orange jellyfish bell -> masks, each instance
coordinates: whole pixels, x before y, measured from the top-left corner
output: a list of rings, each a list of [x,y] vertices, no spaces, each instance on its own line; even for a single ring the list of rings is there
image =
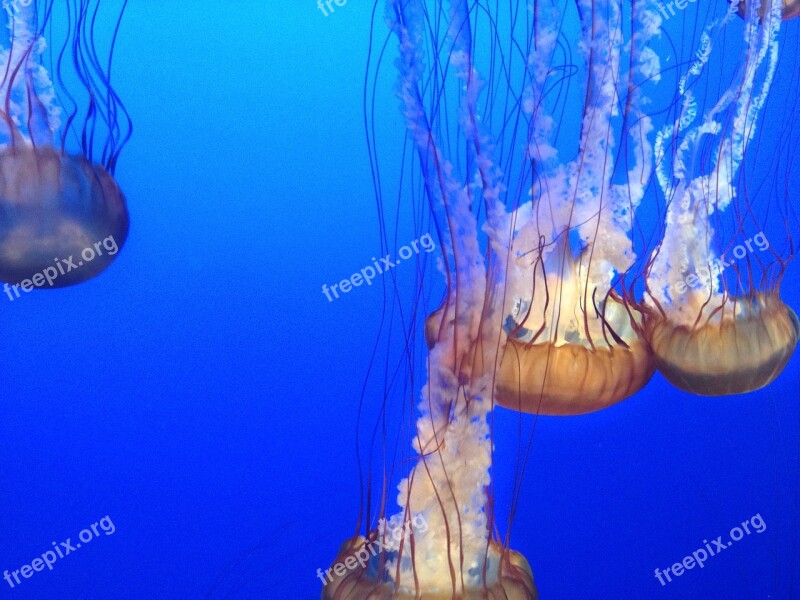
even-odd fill
[[[619,326],[616,339],[600,339],[592,343],[587,340],[575,342],[527,342],[509,338],[497,376],[496,402],[501,406],[524,412],[547,415],[576,415],[600,410],[632,396],[649,381],[654,371],[654,365],[649,347],[626,321],[625,309],[619,301],[610,296],[606,306],[606,314],[619,316]]]
[[[496,400],[500,406],[524,412],[547,415],[576,415],[600,410],[625,399],[637,392],[649,381],[654,371],[652,356],[647,343],[639,337],[638,316],[613,290],[608,290],[598,299],[598,289],[587,285],[591,272],[598,269],[591,264],[593,253],[584,251],[575,259],[564,235],[553,253],[541,261],[542,275],[534,285],[538,293],[533,293],[530,305],[518,306],[506,321],[508,340],[497,375]]]
[[[495,377],[495,402],[500,406],[522,412],[546,415],[578,415],[603,409],[633,395],[649,381],[655,369],[651,350],[640,334],[640,314],[611,290],[606,290],[604,298],[597,299],[597,288],[588,289],[589,272],[593,271],[591,252],[583,251],[577,259],[573,257],[565,234],[550,248],[541,248],[533,252],[538,258],[532,271],[533,287],[509,312],[504,329],[508,337]],[[442,308],[431,315],[426,322],[426,337],[429,348],[434,346],[440,333]],[[531,252],[521,251],[520,264]]]
[[[454,597],[451,591],[428,592],[421,596],[416,591],[399,589],[392,581],[377,581],[367,573],[380,572],[381,555],[371,556],[370,547],[376,540],[357,536],[343,544],[332,568],[327,570],[322,577],[325,584],[322,594],[322,600],[360,600],[366,598],[377,600],[414,600],[421,597],[427,600],[449,600]],[[522,554],[509,549],[502,549],[493,543],[493,548],[503,553],[496,581],[480,588],[467,591],[458,597],[464,600],[538,600],[538,595],[529,563]]]
[[[114,180],[102,166],[93,164],[82,157],[68,155],[50,146],[36,148],[11,147],[0,152],[0,281],[16,284],[36,276],[45,277],[48,285],[36,286],[43,288],[68,286],[88,280],[108,267],[127,238],[129,219],[125,198]]]
[[[593,345],[587,342],[524,341],[524,336],[531,333],[522,323],[518,330],[524,333],[522,338],[509,338],[496,375],[495,403],[502,407],[527,413],[558,416],[578,415],[601,410],[628,398],[644,387],[651,377],[655,367],[649,346],[622,317],[616,340],[597,340]],[[436,311],[426,321],[426,337],[429,347],[434,347],[442,312]],[[606,306],[607,312],[621,317],[625,310],[622,301],[610,296]]]
[[[794,311],[781,301],[778,294],[774,293],[755,293],[752,298],[727,298],[720,305],[697,308],[701,314],[696,323],[685,324],[671,320],[663,313],[654,309],[645,321],[646,336],[652,346],[658,370],[676,387],[698,395],[714,396],[744,393],[764,387],[776,378],[784,368],[796,347],[800,330],[800,323]],[[704,302],[698,293],[692,297],[695,302]]]

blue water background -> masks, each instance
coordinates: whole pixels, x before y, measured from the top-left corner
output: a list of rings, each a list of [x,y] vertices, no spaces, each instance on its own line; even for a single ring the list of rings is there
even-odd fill
[[[0,571],[16,569],[108,514],[116,528],[12,589],[0,580],[0,599],[270,598],[295,600],[320,597],[316,568],[327,568],[341,542],[354,532],[358,516],[359,479],[355,456],[356,414],[385,299],[381,286],[363,287],[332,303],[324,299],[320,285],[336,282],[369,263],[381,251],[362,121],[362,90],[371,5],[353,0],[325,18],[312,2],[195,2],[131,2],[123,24],[114,68],[119,93],[135,120],[135,135],[118,165],[117,178],[128,197],[132,218],[131,237],[115,264],[99,278],[74,288],[29,294],[11,304],[0,298],[2,321],[0,431]],[[530,559],[542,599],[787,599],[800,597],[800,357],[796,356],[776,383],[746,396],[705,399],[669,387],[659,375],[636,397],[592,416],[538,421],[514,521],[512,545]],[[653,575],[759,512],[768,527],[662,588]],[[531,421],[523,421],[523,441],[517,440],[517,416],[501,410],[495,436],[499,507],[510,500],[517,449],[526,441]],[[404,127],[394,100],[382,105],[385,131],[396,130],[396,138],[382,140],[391,170]],[[800,272],[794,263],[783,287],[783,298],[800,310]]]

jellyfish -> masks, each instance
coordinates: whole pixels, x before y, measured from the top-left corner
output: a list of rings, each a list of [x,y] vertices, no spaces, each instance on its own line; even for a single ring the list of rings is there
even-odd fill
[[[688,170],[704,163],[692,154],[690,125],[695,114],[689,81],[701,63],[693,64],[675,91],[678,119],[661,127],[655,103],[664,70],[656,48],[663,31],[656,1],[584,0],[498,3],[389,0],[386,19],[399,47],[397,94],[415,158],[404,156],[400,186],[421,201],[412,212],[415,227],[427,224],[437,233],[443,255],[436,266],[444,282],[443,301],[415,328],[427,292],[420,290],[409,312],[401,312],[407,363],[415,364],[416,335],[425,339],[427,379],[418,402],[412,440],[415,461],[397,486],[398,512],[391,513],[385,495],[376,507],[361,503],[367,526],[343,545],[330,569],[320,573],[323,600],[367,598],[539,598],[532,570],[524,555],[512,549],[513,506],[501,532],[500,514],[493,501],[493,411],[498,408],[537,415],[575,416],[607,408],[640,392],[657,369],[669,378],[667,360],[687,351],[676,346],[674,314],[700,321],[685,297],[664,296],[663,289],[687,248],[708,251],[697,233],[712,231],[697,215],[678,218],[685,203],[676,188],[702,184]],[[736,73],[740,87],[725,93],[717,105],[742,106],[730,129],[709,126],[709,133],[728,152],[726,166],[742,158],[745,142],[768,91],[762,61],[776,60],[779,5],[776,1],[765,18],[750,9],[743,42],[749,54]],[[773,289],[769,294],[760,289],[725,311],[740,316],[734,336],[757,335],[752,347],[770,356],[756,370],[777,372],[789,357],[796,338],[796,318]],[[668,204],[652,235],[644,235],[643,206],[654,212],[657,185]],[[713,356],[697,363],[705,378],[721,379]],[[373,98],[366,103],[368,136],[378,137]],[[734,5],[715,26],[724,28],[737,17]],[[391,483],[391,462],[385,461],[381,491]],[[706,33],[696,60],[703,61],[711,51]],[[659,333],[670,326],[670,347],[666,352]],[[747,322],[748,317],[768,313],[784,316]],[[379,167],[375,166],[376,192],[383,198]],[[688,354],[680,365],[686,372],[696,356]],[[379,75],[366,83],[368,92],[378,87]],[[708,322],[728,324],[717,311]],[[376,58],[379,73],[388,39]],[[760,80],[758,89],[745,82]]]
[[[3,0],[8,34],[0,54],[0,169],[0,281],[27,290],[63,287],[89,280],[109,266],[128,237],[129,219],[126,200],[113,175],[121,151],[131,134],[130,120],[111,84],[111,62],[119,19],[113,33],[107,58],[102,58],[96,46],[95,30],[100,2]],[[48,47],[44,33],[50,33],[56,46]],[[63,29],[63,40],[55,37]],[[126,8],[123,2],[119,20]]]
[[[703,34],[703,48],[679,84],[680,103],[676,118],[657,133],[657,181],[668,203],[662,238],[647,267],[644,334],[650,344],[658,370],[675,386],[695,394],[712,396],[744,393],[766,386],[780,374],[795,349],[800,331],[797,315],[780,299],[780,284],[788,261],[770,246],[758,215],[759,205],[741,172],[747,150],[759,129],[778,62],[778,36],[787,5],[777,1],[750,5],[743,34],[746,49],[743,62],[713,107],[700,115],[694,91],[696,82],[712,65],[717,32],[731,19],[730,11],[719,23],[712,23]],[[780,205],[774,207],[775,217],[787,224],[790,216]]]

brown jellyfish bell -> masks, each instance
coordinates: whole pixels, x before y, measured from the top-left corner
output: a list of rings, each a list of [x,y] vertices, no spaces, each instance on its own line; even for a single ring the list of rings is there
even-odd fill
[[[421,594],[409,589],[401,589],[393,581],[380,581],[374,576],[385,569],[385,561],[380,553],[373,557],[370,548],[377,541],[374,537],[368,540],[362,536],[357,536],[343,544],[332,567],[323,574],[326,581],[322,594],[322,600],[357,600],[365,599],[376,600],[450,600],[456,597],[451,590],[427,591]],[[522,554],[495,544],[492,549],[501,554],[499,573],[495,582],[478,589],[466,590],[457,596],[461,600],[539,600],[530,566]]]
[[[11,146],[0,153],[0,280],[13,284],[52,272],[52,276],[47,278],[49,286],[37,286],[43,289],[73,285],[90,279],[108,267],[128,237],[129,219],[125,198],[112,176],[102,166],[93,164],[82,156],[68,155],[50,146],[36,147]]]
[[[542,248],[535,251],[534,282],[525,300],[518,301],[509,312],[504,327],[507,339],[495,377],[495,403],[503,407],[523,412],[545,415],[578,415],[600,410],[626,399],[645,386],[655,369],[649,344],[641,337],[641,313],[613,291],[608,290],[598,299],[597,287],[586,291],[593,253],[584,250],[576,259],[563,234],[552,251]],[[442,308],[427,318],[425,332],[429,348],[435,345],[441,324]]]
[[[649,310],[645,323],[645,334],[652,347],[657,368],[667,380],[680,389],[699,395],[714,396],[746,393],[766,386],[780,374],[794,351],[800,334],[800,322],[792,309],[783,303],[776,290],[765,293],[754,293],[751,297],[729,298],[709,302],[708,294],[694,293],[684,300],[695,307],[697,317],[693,322],[687,323],[672,319],[660,307]]]

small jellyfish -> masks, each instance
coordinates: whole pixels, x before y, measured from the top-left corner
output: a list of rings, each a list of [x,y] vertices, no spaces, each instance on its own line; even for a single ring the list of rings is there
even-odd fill
[[[56,7],[54,1],[3,2],[8,33],[0,51],[0,160],[0,282],[43,289],[73,285],[91,279],[109,266],[126,240],[130,224],[126,201],[113,176],[116,162],[131,133],[131,121],[111,85],[111,61],[119,20],[112,34],[108,58],[104,65],[95,44],[95,21],[100,2],[67,2]],[[54,36],[62,23],[67,33],[59,46],[49,49],[43,35],[46,29]]]

